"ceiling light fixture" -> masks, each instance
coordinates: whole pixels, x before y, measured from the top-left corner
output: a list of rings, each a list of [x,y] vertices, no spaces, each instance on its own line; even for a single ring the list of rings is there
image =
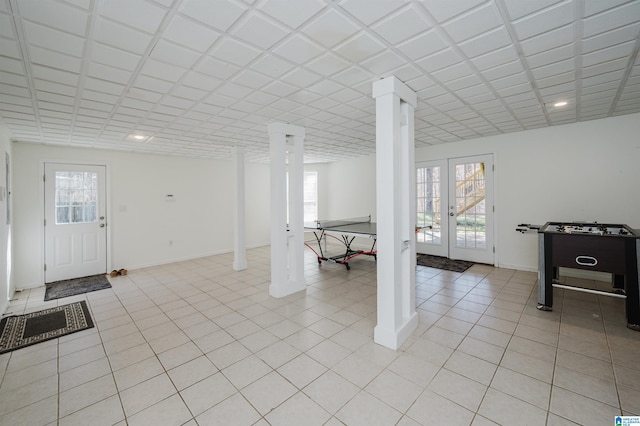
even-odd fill
[[[133,138],[137,140],[141,140],[145,139],[145,136],[141,135],[134,135]]]
[[[553,106],[556,107],[562,107],[568,105],[568,102],[566,101],[561,101],[554,103]]]

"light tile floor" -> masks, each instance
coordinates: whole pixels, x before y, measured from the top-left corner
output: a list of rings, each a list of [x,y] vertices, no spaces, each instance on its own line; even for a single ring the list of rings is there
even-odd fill
[[[97,327],[0,356],[0,424],[5,425],[316,425],[507,425],[611,425],[615,415],[640,415],[640,333],[625,328],[623,300],[555,289],[554,312],[536,311],[536,274],[477,265],[462,274],[417,267],[417,300],[420,325],[398,352],[372,343],[376,316],[376,266],[372,260],[353,260],[350,272],[338,265],[324,264],[320,267],[310,252],[306,259],[307,291],[280,299],[269,297],[269,248],[248,251],[249,270],[232,271],[232,255],[227,254],[132,271],[126,276],[110,279],[114,288],[44,303],[44,287],[18,293],[7,313],[18,314],[86,298]]]

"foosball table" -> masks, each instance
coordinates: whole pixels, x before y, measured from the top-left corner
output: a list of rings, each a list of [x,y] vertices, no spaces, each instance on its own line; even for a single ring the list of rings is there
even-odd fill
[[[539,297],[538,310],[552,310],[553,302],[553,287],[583,291],[604,295],[625,298],[627,327],[640,332],[640,301],[639,282],[640,260],[640,232],[622,224],[577,223],[573,222],[549,222],[542,226],[528,225],[519,225],[517,230],[521,232],[538,231],[539,277]],[[560,267],[611,273],[612,277],[612,289],[608,292],[563,285],[558,282]]]

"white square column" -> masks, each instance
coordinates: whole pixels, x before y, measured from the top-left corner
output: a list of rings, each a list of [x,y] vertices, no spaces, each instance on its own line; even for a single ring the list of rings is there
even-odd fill
[[[376,101],[376,197],[377,219],[377,324],[374,330],[374,342],[395,350],[399,348],[417,326],[418,320],[415,304],[415,284],[416,250],[415,228],[416,220],[414,144],[414,111],[417,100],[416,94],[398,79],[393,76],[374,82],[373,87],[373,97]]]
[[[270,142],[271,210],[271,283],[269,287],[270,295],[274,297],[283,297],[306,289],[306,283],[304,279],[304,210],[303,189],[304,167],[304,144],[305,128],[282,123],[271,123],[268,128]],[[288,201],[289,219],[287,225],[287,203]],[[287,170],[289,175],[289,180],[287,188]]]
[[[245,207],[246,203],[245,196],[245,175],[244,148],[240,147],[235,147],[233,154],[235,170],[235,185],[234,192],[235,196],[234,235],[234,254],[233,269],[237,271],[243,270],[247,268],[246,253],[246,238]]]

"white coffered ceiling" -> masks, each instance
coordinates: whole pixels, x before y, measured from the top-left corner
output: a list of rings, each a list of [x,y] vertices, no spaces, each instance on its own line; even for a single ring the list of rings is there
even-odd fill
[[[371,95],[372,82],[393,74],[418,93],[414,134],[417,147],[619,115],[640,112],[640,0],[44,0],[0,0],[0,117],[17,141],[213,158],[230,158],[233,145],[244,146],[248,161],[268,161],[269,146],[266,128],[270,122],[284,122],[306,127],[305,160],[311,162],[330,161],[375,153],[375,105]],[[569,103],[564,109],[550,106],[561,99]],[[135,133],[150,140],[133,140]]]

